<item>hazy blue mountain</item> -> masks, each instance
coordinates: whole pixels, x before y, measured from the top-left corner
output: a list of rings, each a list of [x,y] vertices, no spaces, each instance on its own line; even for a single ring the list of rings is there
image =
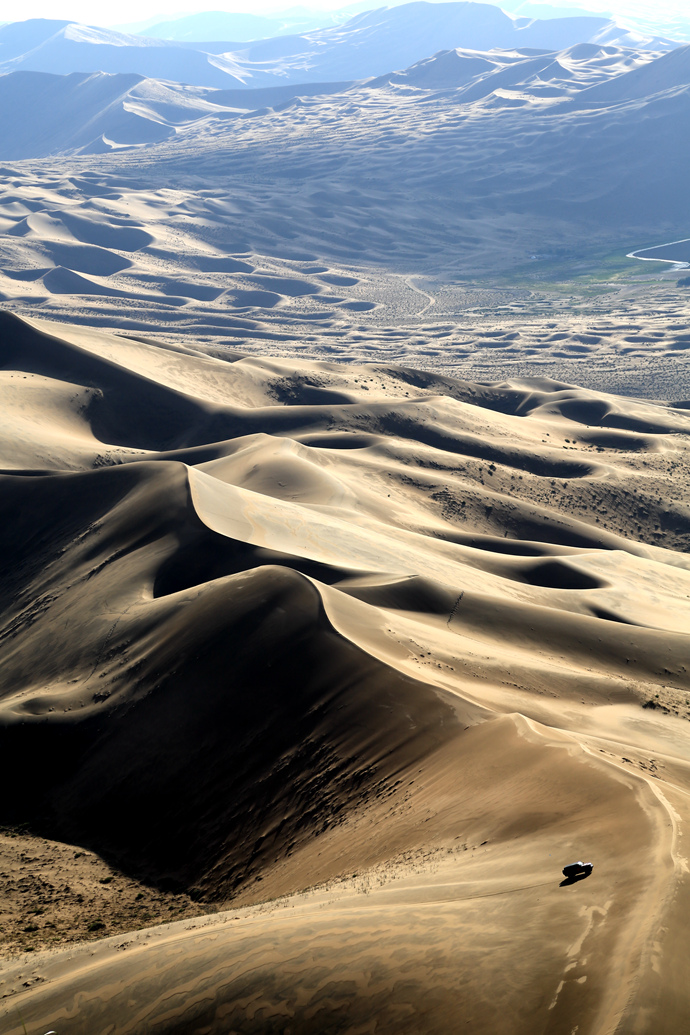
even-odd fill
[[[356,15],[344,24],[297,35],[278,36],[252,42],[230,41],[174,42],[60,21],[36,19],[0,27],[0,73],[24,70],[60,74],[97,72],[132,73],[150,78],[217,88],[265,87],[298,83],[339,82],[378,76],[407,67],[442,50],[538,49],[557,52],[582,42],[668,51],[677,45],[664,39],[638,36],[603,18],[556,18],[548,20],[514,19],[494,5],[466,2],[434,4],[420,1]]]
[[[163,41],[119,33],[112,30],[47,19],[32,19],[24,22],[12,23],[0,29],[0,74],[21,70],[48,72],[62,75],[77,72],[133,73],[147,77],[207,86],[227,86],[236,79],[232,61]]]
[[[690,39],[690,12],[684,16],[677,12],[673,13],[667,11],[663,2],[655,5],[647,5],[643,15],[638,8],[635,14],[628,13],[621,19],[629,29],[644,35],[661,36],[682,42]],[[555,17],[564,17],[578,15],[594,15],[615,19],[615,15],[601,11],[594,12],[582,8],[579,4],[568,5],[567,0],[561,5],[536,3],[529,0],[501,0],[500,6],[506,11],[518,17],[526,17],[543,19]]]
[[[156,23],[146,28],[145,36],[175,41],[219,41],[230,40],[241,42],[309,31],[332,23],[333,19],[326,13],[309,13],[270,17],[245,13],[213,12],[200,13]]]
[[[514,19],[496,6],[469,2],[434,4],[420,1],[363,13],[342,25],[303,34],[258,41],[247,44],[235,58],[252,76],[252,84],[263,85],[261,77],[270,71],[291,81],[348,80],[381,75],[410,65],[441,50],[458,48],[485,51],[496,49],[534,49],[559,50],[584,42],[657,50],[672,49],[676,44],[671,41],[631,33],[605,18],[594,17],[541,20]],[[236,44],[207,41],[200,45],[210,51],[227,55]]]
[[[594,11],[572,4],[565,3],[560,5],[533,3],[528,0],[502,0],[500,5],[505,11],[520,17],[547,19],[567,17],[603,17],[610,20],[615,17],[609,12]]]
[[[37,48],[41,47],[62,31],[66,30],[71,23],[65,20],[31,19],[30,20],[7,23],[0,27],[0,62],[15,60]]]

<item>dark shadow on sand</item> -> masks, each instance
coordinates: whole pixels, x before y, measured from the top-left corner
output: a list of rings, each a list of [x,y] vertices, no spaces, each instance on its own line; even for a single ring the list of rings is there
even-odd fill
[[[585,879],[591,875],[591,872],[587,873],[583,872],[566,878],[560,882],[559,887],[564,887],[572,885],[580,881]]]

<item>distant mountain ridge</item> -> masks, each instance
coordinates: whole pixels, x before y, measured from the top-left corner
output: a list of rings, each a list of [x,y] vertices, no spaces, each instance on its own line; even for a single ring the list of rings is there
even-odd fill
[[[241,42],[309,31],[328,26],[335,22],[324,12],[322,18],[316,15],[272,17],[248,13],[234,13],[218,11],[209,11],[156,23],[138,34],[145,36],[179,42],[191,42],[199,40],[232,40]]]
[[[12,23],[0,29],[0,74],[22,70],[60,74],[103,72],[114,74],[136,74],[151,78],[214,87],[228,86],[232,82],[240,83],[231,60],[173,44],[65,21],[42,19],[34,19],[23,22]]]
[[[313,11],[303,7],[294,8],[273,17],[244,13],[208,11],[157,22],[151,18],[147,22],[113,26],[120,31],[182,42],[202,40],[218,42],[226,40],[243,41],[263,39],[279,35],[293,35],[342,24],[358,14],[380,6],[362,1],[329,11]],[[519,0],[501,0],[495,5],[522,23],[535,19],[546,20],[579,17],[594,17],[616,22],[616,15],[603,10],[590,10],[587,4],[565,2],[556,4]],[[643,16],[639,12],[633,17],[628,13],[621,23],[639,37],[660,37],[674,40],[679,43],[690,41],[690,16],[670,15],[658,4],[655,9],[649,8]],[[385,7],[403,6],[394,0]]]
[[[213,88],[266,87],[279,84],[348,81],[383,75],[409,66],[440,51],[458,48],[483,51],[533,48],[555,52],[583,42],[661,51],[675,49],[674,41],[632,33],[603,18],[514,19],[493,5],[469,2],[434,4],[420,1],[363,13],[340,25],[298,35],[279,36],[253,42],[172,42],[62,21],[35,19],[0,27],[0,74],[22,70],[62,74],[99,72],[137,74],[150,78]]]
[[[156,143],[174,136],[174,127],[218,112],[218,107],[209,103],[193,88],[160,82],[132,73],[113,75],[105,73],[72,73],[66,76],[38,72],[18,71],[0,78],[0,150],[5,160],[71,153],[94,153]]]
[[[275,16],[217,11],[202,12],[166,20],[140,27],[126,26],[118,27],[120,31],[177,42],[212,41],[255,41],[276,36],[302,34],[343,24],[360,14],[382,9],[404,6],[403,4],[371,5],[360,3],[332,11],[309,11],[304,8],[295,8]],[[590,17],[611,20],[613,16],[572,6],[554,7],[548,5],[521,3],[517,6],[506,3],[494,5],[525,22],[534,19],[545,20],[557,18]]]
[[[690,102],[690,45],[659,56],[650,53],[591,44],[579,44],[561,51],[523,50],[481,52],[461,49],[443,50],[398,72],[352,81],[274,85],[257,89],[214,89],[159,81],[135,74],[75,73],[66,76],[22,70],[0,77],[0,160],[47,157],[52,154],[88,154],[143,147],[200,134],[221,144],[229,121],[267,118],[300,105],[310,113],[342,94],[343,103],[364,112],[377,93],[384,90],[401,96],[444,97],[466,113],[477,101],[482,103],[482,117],[493,108],[533,105],[535,120],[540,117],[540,106],[546,104],[553,120],[559,111],[569,112],[645,101],[645,115],[679,94]]]

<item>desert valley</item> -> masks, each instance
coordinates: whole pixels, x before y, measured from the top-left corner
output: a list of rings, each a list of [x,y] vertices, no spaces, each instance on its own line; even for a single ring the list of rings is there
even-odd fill
[[[598,14],[468,3],[412,3],[382,9],[278,16],[206,14],[119,29],[37,18],[0,25],[0,777],[0,1032],[4,1035],[331,1035],[675,1035],[689,1024],[690,847],[690,25],[625,21]],[[593,863],[592,873],[562,874],[576,859]]]

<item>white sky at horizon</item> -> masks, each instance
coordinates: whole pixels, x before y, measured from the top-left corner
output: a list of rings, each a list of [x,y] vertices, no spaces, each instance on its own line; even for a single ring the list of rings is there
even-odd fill
[[[313,12],[341,9],[348,6],[353,0],[285,0],[281,3],[277,0],[116,0],[101,0],[97,5],[91,0],[23,0],[20,16],[9,0],[0,0],[0,23],[36,18],[45,18],[71,20],[93,25],[108,26],[152,20],[163,21],[190,14],[208,11],[221,11],[272,15],[300,8]],[[688,0],[575,0],[529,0],[533,4],[546,3],[560,7],[579,7],[587,10],[611,12],[620,18],[628,17],[653,22],[663,22],[675,19],[690,20],[690,10]],[[506,9],[514,10],[521,0],[505,0]],[[371,9],[387,6],[386,0],[372,0]],[[502,6],[500,0],[493,0],[496,6]]]

